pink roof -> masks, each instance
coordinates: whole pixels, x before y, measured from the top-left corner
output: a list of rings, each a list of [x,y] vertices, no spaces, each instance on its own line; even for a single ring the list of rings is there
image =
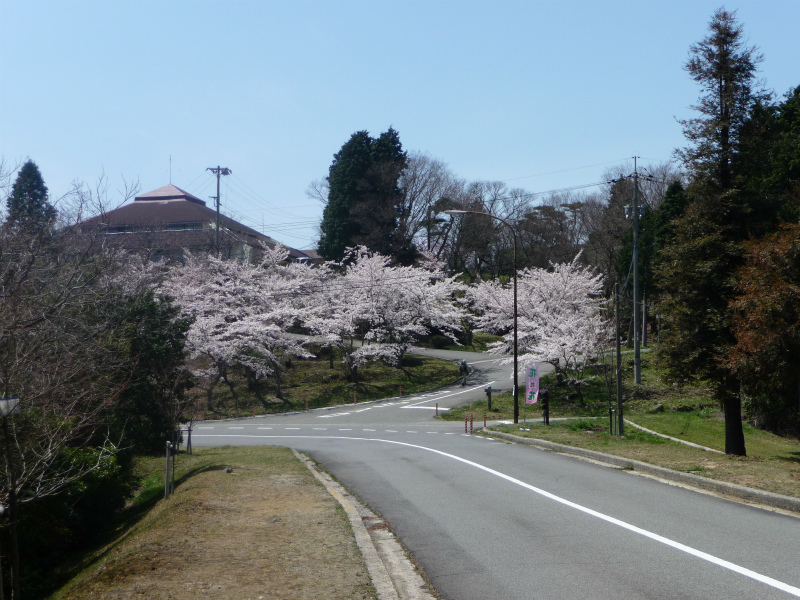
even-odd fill
[[[205,205],[206,203],[195,196],[171,184],[169,184],[162,187],[142,195],[136,197],[134,201],[156,201],[179,200],[187,200]]]

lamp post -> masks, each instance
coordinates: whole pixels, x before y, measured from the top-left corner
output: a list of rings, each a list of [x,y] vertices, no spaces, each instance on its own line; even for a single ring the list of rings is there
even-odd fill
[[[484,215],[497,220],[504,224],[511,230],[513,237],[512,259],[513,277],[513,387],[514,424],[518,424],[519,420],[518,370],[518,336],[517,315],[518,311],[517,290],[517,275],[516,256],[517,236],[516,231],[510,223],[503,219],[490,213],[480,211],[464,210],[447,210],[443,213],[450,215],[460,215],[467,214]]]

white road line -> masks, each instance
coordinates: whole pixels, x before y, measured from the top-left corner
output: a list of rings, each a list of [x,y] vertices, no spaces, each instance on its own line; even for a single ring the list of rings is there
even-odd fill
[[[352,431],[352,429],[346,428],[344,429],[339,429],[339,431]]]
[[[362,431],[370,432],[374,432],[377,430],[373,429],[362,429]]]
[[[529,490],[546,498],[647,538],[741,575],[800,598],[800,588],[791,585],[678,542],[568,500],[478,463],[440,450],[400,441],[371,438],[341,437],[331,436],[330,439],[341,439],[353,441],[371,441],[398,445],[422,450],[443,456],[473,467]],[[323,439],[327,436],[259,436],[232,434],[210,435],[196,434],[196,437],[246,437],[250,438],[271,437],[279,438],[284,437]]]
[[[270,430],[274,428],[270,427],[259,427],[256,429],[263,430]]]
[[[312,429],[316,430],[320,430],[325,431],[327,430],[327,428],[319,427],[315,427]]]
[[[402,407],[406,409],[409,408],[417,407],[417,405],[426,403],[432,401],[459,395],[465,393],[474,391],[478,388],[472,387],[461,391],[438,396],[429,400],[424,400],[420,402]],[[496,381],[491,381],[485,385],[490,386]],[[433,407],[423,407],[426,408],[435,408]]]
[[[240,430],[244,429],[244,427],[236,426],[229,426],[228,429],[235,430]]]
[[[357,413],[365,412],[366,411],[371,410],[372,407],[369,407],[355,411]],[[345,414],[350,414],[348,413],[347,413]]]
[[[425,433],[429,434],[437,434],[440,432],[434,431],[429,431]]]
[[[350,412],[345,412],[343,413],[338,413],[326,415],[322,415],[318,417],[320,418],[330,418],[334,417],[343,416],[351,414]]]
[[[387,432],[392,433],[396,433],[399,431],[395,430],[385,430]]]
[[[286,427],[283,429],[288,430],[299,430],[302,428],[298,427]]]

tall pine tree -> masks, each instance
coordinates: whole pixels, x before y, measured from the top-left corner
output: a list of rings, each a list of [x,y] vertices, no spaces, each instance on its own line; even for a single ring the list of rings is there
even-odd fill
[[[392,127],[377,138],[373,138],[365,131],[355,132],[335,156],[328,175],[329,188],[328,201],[323,213],[319,251],[324,258],[331,260],[342,259],[348,246],[363,245],[373,250],[392,257],[401,264],[408,264],[414,260],[416,253],[409,234],[399,227],[404,195],[399,184],[400,177],[408,162],[397,132]]]
[[[702,94],[695,108],[701,116],[682,122],[689,146],[677,152],[693,179],[687,191],[692,200],[676,223],[674,240],[665,250],[658,276],[663,293],[662,309],[667,318],[668,333],[661,346],[672,376],[677,379],[690,377],[708,381],[725,412],[725,450],[728,454],[747,455],[742,426],[741,383],[736,373],[726,365],[726,359],[734,342],[730,303],[736,292],[736,276],[744,260],[744,242],[754,232],[762,228],[753,206],[753,198],[736,187],[735,166],[740,149],[741,133],[751,111],[758,102],[767,98],[767,94],[755,91],[757,66],[762,59],[754,47],[746,47],[743,30],[732,12],[721,9],[714,14],[709,26],[710,34],[699,43],[692,46],[685,68],[692,78],[700,84]]]
[[[21,168],[13,186],[10,196],[6,199],[7,209],[7,218],[6,223],[12,226],[24,228],[33,231],[46,231],[52,227],[57,215],[56,210],[48,200],[48,192],[38,167],[32,160],[28,160]]]

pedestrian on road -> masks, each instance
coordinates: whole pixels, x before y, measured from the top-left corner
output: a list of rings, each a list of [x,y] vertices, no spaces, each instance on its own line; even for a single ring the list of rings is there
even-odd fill
[[[460,374],[462,378],[462,386],[463,388],[466,384],[467,377],[469,373],[469,367],[466,360],[462,360],[459,367]]]

